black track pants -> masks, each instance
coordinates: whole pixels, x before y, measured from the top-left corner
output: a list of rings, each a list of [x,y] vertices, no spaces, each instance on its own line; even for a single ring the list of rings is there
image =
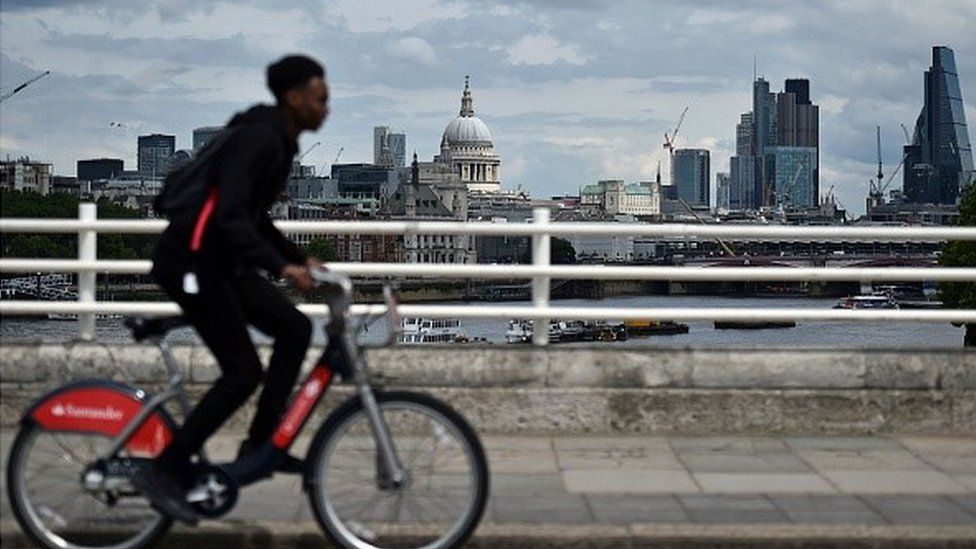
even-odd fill
[[[216,358],[222,374],[193,410],[160,458],[162,464],[184,475],[190,457],[200,449],[208,438],[244,403],[263,380],[264,386],[248,436],[257,445],[270,438],[282,415],[296,380],[310,341],[312,327],[308,318],[296,309],[293,303],[267,280],[255,272],[249,271],[238,277],[217,276],[198,273],[200,291],[194,295],[183,294],[181,277],[157,275],[158,281],[181,306],[185,315]],[[247,330],[248,323],[274,339],[273,351],[266,376]]]

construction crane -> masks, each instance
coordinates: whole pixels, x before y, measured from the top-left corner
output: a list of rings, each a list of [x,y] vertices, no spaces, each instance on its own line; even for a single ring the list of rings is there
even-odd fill
[[[321,141],[317,141],[310,147],[298,157],[297,161],[300,163],[302,159],[318,146],[321,145]]]
[[[664,135],[664,148],[668,150],[670,155],[673,155],[674,145],[675,140],[685,117],[690,107],[686,105],[680,116],[677,123],[672,131],[670,137],[667,132]]]
[[[829,202],[835,207],[839,206],[844,212],[845,221],[852,220],[852,218],[848,210],[845,205],[839,201],[833,193],[834,188],[834,184],[831,184],[822,202],[825,204]]]
[[[704,221],[684,199],[678,198],[678,202],[702,225],[707,225]],[[715,237],[714,240],[720,245],[724,252],[726,254],[730,257],[735,257],[735,253],[733,251],[721,238]]]
[[[669,157],[669,167],[671,171],[671,177],[669,177],[669,181],[670,185],[674,185],[673,177],[674,173],[674,148],[675,140],[688,110],[690,106],[686,106],[682,112],[674,128],[669,136],[667,132],[664,135],[664,142],[663,147],[668,151]]]
[[[9,92],[0,97],[0,103],[5,101],[22,90],[50,73],[50,71],[45,71],[39,75],[32,78],[21,84]]]
[[[899,163],[884,183],[882,183],[883,175],[881,167],[880,130],[880,125],[878,128],[878,156],[879,168],[876,181],[872,179],[870,182],[871,189],[869,193],[868,203],[869,209],[874,206],[883,205],[884,203],[883,195],[903,167],[908,157],[907,153],[903,154]],[[910,145],[910,139],[908,131],[904,124],[900,124],[906,139],[906,145]]]
[[[344,149],[343,147],[340,147],[332,163],[332,165],[334,165],[338,162],[341,155]],[[327,162],[326,164],[323,164],[323,172],[330,166]]]
[[[882,188],[883,182],[883,168],[881,142],[881,126],[876,126],[877,153],[878,171],[876,175],[876,179],[869,179],[869,195],[867,203],[867,209],[870,214],[871,208],[883,204],[883,192]]]

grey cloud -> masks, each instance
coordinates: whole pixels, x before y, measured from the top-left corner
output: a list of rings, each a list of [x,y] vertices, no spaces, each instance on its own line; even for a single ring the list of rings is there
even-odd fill
[[[55,46],[94,53],[123,55],[146,60],[164,60],[168,62],[191,66],[224,65],[248,67],[261,66],[267,62],[266,55],[254,52],[247,43],[244,36],[238,35],[227,38],[204,39],[183,37],[171,39],[151,38],[114,38],[108,35],[65,34],[50,30],[45,42]]]
[[[542,0],[502,2],[516,9],[508,15],[485,15],[492,3],[476,2],[468,18],[424,21],[408,32],[352,33],[327,17],[318,0],[299,0],[288,5],[304,10],[320,31],[302,45],[325,60],[333,85],[343,89],[324,134],[346,146],[345,159],[368,159],[371,125],[386,123],[402,126],[420,153],[436,151],[441,128],[457,113],[457,96],[447,96],[442,110],[399,112],[401,98],[361,92],[365,89],[417,91],[460,87],[462,74],[473,75],[478,113],[490,124],[499,151],[527,159],[521,181],[537,194],[568,192],[589,180],[621,174],[602,174],[600,159],[582,154],[568,154],[545,141],[569,126],[582,132],[658,133],[674,123],[653,118],[663,110],[680,112],[681,104],[649,106],[628,118],[593,116],[586,112],[530,112],[516,116],[495,116],[481,99],[488,90],[557,84],[582,79],[628,78],[645,81],[635,92],[674,97],[683,104],[707,103],[719,93],[740,92],[744,100],[728,106],[730,120],[751,108],[748,97],[755,53],[759,56],[759,71],[779,90],[787,77],[809,76],[814,101],[826,106],[828,98],[846,98],[847,104],[838,112],[821,111],[823,155],[835,172],[855,171],[874,163],[874,125],[884,125],[886,165],[900,158],[900,122],[911,127],[922,103],[922,72],[929,66],[931,45],[946,43],[955,49],[964,96],[971,107],[976,99],[976,43],[970,36],[976,20],[976,3],[943,1],[929,10],[931,17],[915,17],[917,3],[873,0],[806,3],[753,0],[732,3],[721,0],[678,1]],[[63,97],[65,104],[85,113],[117,112],[148,124],[166,125],[167,113],[154,109],[157,104],[181,111],[171,122],[174,130],[197,123],[219,123],[241,104],[203,103],[168,83],[161,71],[162,83],[148,88],[127,78],[104,76],[63,81],[66,85],[86,87],[77,97]],[[160,71],[213,65],[250,66],[268,61],[245,47],[246,37],[212,40],[121,39],[83,34],[57,37],[74,49],[103,53],[116,51],[158,66]],[[209,10],[215,3],[183,0],[143,3],[73,0],[32,2],[4,0],[3,11],[23,11],[38,7],[61,7],[64,18],[92,5],[110,13],[155,10],[170,21],[178,21],[190,10]],[[586,66],[568,64],[511,66],[505,49],[527,35],[546,32],[563,44],[578,45]],[[384,51],[387,45],[415,35],[435,48],[437,64],[421,69]],[[698,134],[687,133],[689,140],[720,135],[719,147],[729,148],[735,122],[699,122]],[[764,35],[753,23],[769,14],[794,23],[786,30]],[[30,65],[14,71],[5,59],[0,79],[5,86],[34,69]],[[853,190],[865,185],[861,173],[844,173],[838,184]],[[65,132],[77,132],[81,123],[65,110]],[[4,131],[27,135],[30,131],[4,122]],[[689,17],[697,11],[700,24],[688,25]],[[518,105],[506,105],[505,112],[520,112]],[[272,0],[259,0],[258,5],[277,6]],[[716,167],[728,160],[712,158]]]
[[[72,7],[86,5],[100,4],[103,0],[4,0],[0,5],[0,11],[11,11],[34,10],[43,8],[60,7]]]

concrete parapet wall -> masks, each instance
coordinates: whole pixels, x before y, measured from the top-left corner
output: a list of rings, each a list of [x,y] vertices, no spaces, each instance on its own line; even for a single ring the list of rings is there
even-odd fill
[[[427,391],[452,403],[478,427],[487,432],[613,433],[620,432],[705,434],[728,433],[816,433],[821,434],[911,433],[976,434],[976,353],[964,350],[904,351],[611,349],[602,347],[544,348],[493,346],[424,347],[370,350],[368,356],[376,382],[385,386]],[[4,427],[16,423],[21,411],[43,391],[70,380],[108,376],[152,389],[166,378],[158,349],[149,345],[81,343],[6,343],[0,346],[0,410]],[[173,350],[188,374],[188,391],[197,398],[220,373],[210,352],[200,346],[178,346]],[[348,386],[339,386],[319,415],[352,392]],[[229,421],[228,429],[243,429],[253,404]],[[309,365],[322,351],[315,348],[309,352]],[[265,359],[270,349],[260,349]]]

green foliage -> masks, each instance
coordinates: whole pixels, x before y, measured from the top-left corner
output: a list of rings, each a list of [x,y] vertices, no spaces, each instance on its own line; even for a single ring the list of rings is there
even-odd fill
[[[54,194],[43,196],[35,192],[0,189],[0,217],[35,218],[78,218],[78,198],[68,194]],[[15,233],[11,234],[0,233],[0,257],[66,258],[77,257],[77,237],[72,235]]]
[[[976,282],[943,282],[939,284],[940,295],[945,307],[950,308],[976,309]],[[944,244],[939,262],[940,266],[947,267],[976,267],[976,241],[952,241]],[[976,226],[976,184],[971,184],[963,192],[960,204],[960,211],[959,226]]]
[[[34,192],[0,189],[0,217],[77,219],[79,199],[71,194],[54,193],[45,196]],[[61,258],[77,258],[77,237],[73,235],[47,234],[0,234],[0,254],[4,257]],[[151,257],[157,236],[153,235],[125,234],[104,234],[98,236],[98,256],[102,259],[147,259]],[[105,199],[97,203],[98,217],[105,219],[138,219],[142,216],[138,211],[113,204]]]
[[[550,256],[551,264],[555,265],[576,264],[576,253],[570,242],[564,239],[554,237],[551,239],[550,252]]]
[[[327,238],[320,237],[312,240],[303,248],[309,256],[313,256],[324,262],[334,262],[339,260],[339,256],[337,248],[334,242]]]

